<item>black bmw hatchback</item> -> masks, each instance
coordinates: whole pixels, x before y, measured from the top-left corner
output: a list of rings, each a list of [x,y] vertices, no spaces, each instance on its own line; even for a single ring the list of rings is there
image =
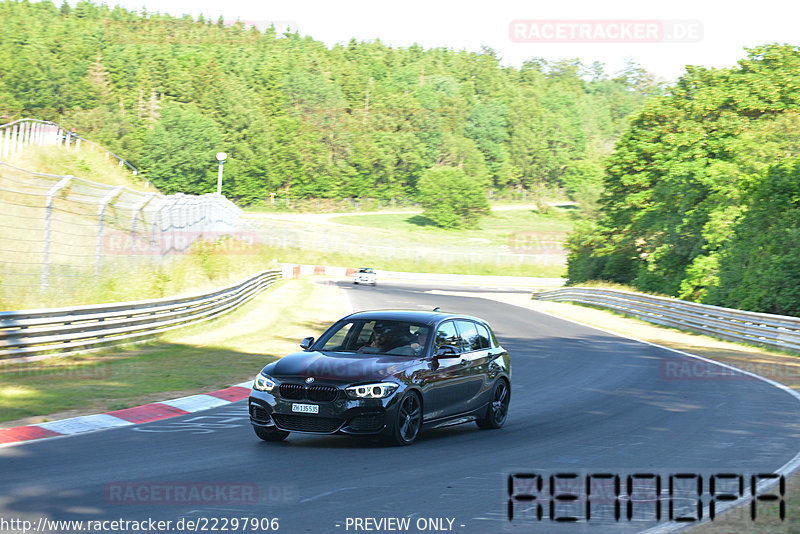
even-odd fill
[[[393,310],[360,312],[344,317],[325,331],[319,339],[305,338],[300,345],[304,350],[287,356],[264,367],[256,378],[249,399],[250,420],[257,436],[266,441],[282,441],[292,432],[323,434],[380,435],[399,445],[409,445],[416,440],[423,428],[433,428],[472,421],[485,430],[500,428],[506,420],[511,392],[511,371],[509,354],[499,344],[490,327],[481,319],[452,313]]]

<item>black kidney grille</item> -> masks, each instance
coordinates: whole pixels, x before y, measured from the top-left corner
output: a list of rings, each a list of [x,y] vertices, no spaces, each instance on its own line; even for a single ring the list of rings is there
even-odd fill
[[[335,386],[317,385],[313,385],[308,388],[307,393],[308,399],[312,401],[323,402],[327,402],[335,400],[338,394],[338,390]]]
[[[261,406],[257,404],[250,404],[250,415],[253,420],[260,423],[268,423],[270,419],[267,410]]]
[[[305,399],[305,386],[298,384],[284,383],[286,384],[280,384],[279,389],[281,397],[288,399],[297,400],[301,400]]]
[[[339,390],[335,386],[318,385],[314,385],[307,387],[300,384],[282,383],[279,388],[281,398],[292,400],[308,400],[318,402],[330,402],[337,398]]]
[[[285,430],[292,431],[297,431],[327,433],[335,432],[341,425],[343,421],[340,419],[302,415],[286,414],[274,414],[273,417],[278,427]]]

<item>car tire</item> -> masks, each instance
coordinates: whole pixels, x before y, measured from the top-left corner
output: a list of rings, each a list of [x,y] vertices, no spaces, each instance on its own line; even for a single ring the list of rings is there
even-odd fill
[[[254,431],[259,438],[265,441],[273,442],[280,441],[284,440],[291,432],[281,430],[257,426],[253,426]]]
[[[503,377],[497,380],[493,389],[491,402],[487,406],[485,415],[476,421],[477,425],[482,429],[496,429],[501,428],[507,419],[508,409],[510,401],[511,390],[510,385]]]
[[[422,404],[419,396],[416,392],[409,391],[403,396],[398,405],[393,426],[391,433],[388,437],[390,442],[396,445],[404,446],[411,445],[419,437],[422,424]]]

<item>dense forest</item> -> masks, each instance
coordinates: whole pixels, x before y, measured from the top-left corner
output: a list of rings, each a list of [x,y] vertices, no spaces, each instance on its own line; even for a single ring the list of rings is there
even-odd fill
[[[33,3],[4,0],[0,5],[0,116],[3,122],[25,116],[54,120],[122,154],[164,192],[204,193],[216,189],[215,152],[228,152],[223,193],[242,204],[262,201],[271,194],[296,197],[417,197],[418,182],[429,169],[437,176],[453,176],[440,168],[457,168],[471,191],[519,191],[540,188],[562,188],[573,197],[592,198],[601,188],[604,160],[627,125],[627,116],[639,109],[647,96],[662,90],[650,74],[636,64],[610,76],[601,64],[584,65],[578,60],[551,62],[533,58],[520,68],[505,67],[491,48],[478,53],[445,49],[395,48],[376,40],[329,47],[311,37],[208,20],[132,11],[80,1],[75,8],[46,1]]]
[[[377,40],[329,47],[309,36],[210,20],[133,11],[82,1],[76,5],[4,0],[0,10],[0,122],[27,116],[54,120],[124,155],[164,192],[204,193],[215,190],[215,151],[228,152],[223,193],[244,205],[265,200],[272,192],[281,197],[343,197],[412,198],[436,207],[469,197],[462,214],[438,213],[441,226],[486,211],[486,190],[502,192],[560,188],[586,206],[600,195],[598,217],[579,226],[569,241],[569,282],[597,279],[627,283],[643,290],[744,309],[800,316],[800,49],[783,44],[755,48],[733,69],[690,67],[675,85],[666,89],[636,63],[610,76],[601,64],[585,65],[578,60],[550,62],[534,57],[519,68],[506,67],[491,48],[476,52],[389,46]]]
[[[599,220],[575,233],[570,238],[569,278],[572,284],[599,278],[629,284],[640,289],[723,306],[782,314],[800,315],[800,99],[800,48],[786,45],[770,45],[753,49],[734,69],[709,69],[690,67],[668,95],[651,98],[631,121],[607,163]]]

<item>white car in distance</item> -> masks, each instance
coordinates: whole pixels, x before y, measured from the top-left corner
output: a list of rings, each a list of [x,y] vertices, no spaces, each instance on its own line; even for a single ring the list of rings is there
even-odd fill
[[[353,284],[370,284],[374,286],[376,285],[376,274],[373,268],[359,268],[354,275]]]

